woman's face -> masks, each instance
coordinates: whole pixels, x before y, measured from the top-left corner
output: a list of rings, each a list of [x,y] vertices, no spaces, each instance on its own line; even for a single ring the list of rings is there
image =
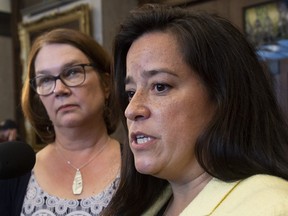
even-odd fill
[[[136,168],[139,172],[152,175],[169,180],[179,180],[184,181],[197,176],[203,172],[196,160],[194,153],[194,148],[196,140],[211,119],[214,113],[214,106],[208,95],[207,90],[199,78],[189,66],[184,61],[183,55],[180,51],[175,37],[171,33],[153,32],[144,35],[139,38],[133,43],[128,52],[126,61],[127,65],[126,84],[126,92],[130,98],[130,102],[125,111],[129,132],[129,140],[130,146],[134,155]]]
[[[101,82],[100,77],[93,67],[89,66],[85,66],[86,78],[82,85],[75,87],[68,87],[64,85],[60,79],[56,80],[56,86],[54,92],[47,96],[40,96],[40,98],[45,107],[50,119],[53,123],[55,129],[59,128],[63,128],[87,126],[87,128],[94,126],[93,124],[97,124],[97,127],[105,127],[103,116],[103,111],[105,98],[107,98],[109,94],[109,89],[103,89]],[[44,75],[50,75],[57,76],[66,68],[80,64],[90,64],[89,60],[85,54],[78,49],[68,44],[49,44],[41,48],[35,59],[35,76]]]

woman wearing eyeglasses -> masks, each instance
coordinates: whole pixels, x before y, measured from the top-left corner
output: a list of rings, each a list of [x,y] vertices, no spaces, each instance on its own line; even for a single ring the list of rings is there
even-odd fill
[[[101,46],[90,37],[77,31],[65,29],[56,29],[37,38],[31,49],[28,62],[28,72],[23,87],[22,102],[23,112],[41,139],[49,145],[37,153],[35,166],[31,172],[21,178],[4,181],[9,191],[5,197],[1,193],[0,215],[98,215],[108,204],[118,185],[121,152],[119,142],[109,136],[115,131],[118,118],[111,89],[110,66],[110,58]]]

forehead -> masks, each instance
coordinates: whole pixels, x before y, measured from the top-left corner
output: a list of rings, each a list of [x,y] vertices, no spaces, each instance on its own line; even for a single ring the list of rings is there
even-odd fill
[[[152,32],[143,35],[133,42],[127,54],[126,62],[127,68],[127,74],[128,76],[133,74],[137,71],[159,71],[157,70],[166,71],[174,71],[175,73],[179,71],[184,67],[189,68],[185,61],[176,38],[172,33],[162,32]]]
[[[146,54],[167,54],[172,55],[174,54],[183,56],[182,55],[180,51],[180,47],[177,41],[177,38],[170,32],[151,32],[143,35],[138,38],[134,41],[129,49],[127,54],[127,58],[129,58],[129,54],[134,53],[133,51],[138,50],[136,51],[146,52]]]
[[[67,44],[47,44],[42,47],[39,51],[35,59],[35,70],[42,70],[50,68],[59,67],[70,62],[88,63],[87,62],[88,58],[87,57],[82,51],[75,47],[71,45]]]

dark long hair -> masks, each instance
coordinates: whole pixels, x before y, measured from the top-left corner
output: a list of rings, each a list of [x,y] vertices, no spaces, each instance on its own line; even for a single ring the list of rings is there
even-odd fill
[[[27,72],[22,92],[22,108],[25,116],[29,121],[41,139],[46,143],[55,141],[55,133],[48,115],[38,95],[33,90],[29,84],[29,80],[35,76],[35,70],[34,63],[37,55],[41,48],[47,44],[68,44],[82,51],[99,72],[100,78],[104,84],[104,79],[105,73],[111,74],[111,59],[107,52],[91,37],[81,32],[70,29],[60,29],[62,28],[52,30],[41,35],[35,40],[31,48],[28,59]],[[119,118],[118,108],[115,102],[115,96],[114,91],[112,91],[107,101],[106,111],[104,111],[104,118],[108,134],[110,134],[114,132],[117,126]],[[105,83],[108,86],[112,86],[113,84],[111,79],[111,83]],[[47,125],[51,130],[47,132]]]
[[[179,8],[174,8],[167,6],[148,5],[133,11],[122,25],[115,39],[114,50],[114,70],[118,96],[121,100],[121,108],[124,112],[128,102],[125,92],[126,60],[127,53],[132,43],[145,33],[158,31],[172,34],[176,37],[186,63],[195,71],[203,82],[216,106],[215,115],[205,131],[198,137],[195,148],[197,160],[204,170],[214,177],[228,182],[247,178],[256,174],[265,174],[278,176],[288,180],[288,128],[274,95],[272,82],[269,72],[265,70],[259,61],[254,49],[237,28],[224,18],[202,12],[195,12]],[[106,211],[110,215],[139,215],[155,201],[155,196],[159,195],[167,183],[166,181],[140,174],[135,170],[133,156],[128,144],[124,146],[125,155],[123,159],[120,187]]]

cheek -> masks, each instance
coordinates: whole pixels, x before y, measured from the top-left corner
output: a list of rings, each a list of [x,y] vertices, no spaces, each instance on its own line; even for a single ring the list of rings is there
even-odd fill
[[[85,84],[87,85],[82,87],[85,87],[81,90],[84,90],[78,93],[82,95],[82,97],[87,97],[87,96],[92,98],[99,97],[105,97],[105,92],[103,85],[99,82],[101,82],[100,78],[96,77],[93,77],[93,79],[91,79],[89,83]]]
[[[83,100],[82,99],[83,98],[86,98],[85,101],[92,104],[94,103],[99,104],[105,104],[105,94],[103,89],[99,86],[100,87],[93,87],[89,89],[83,93],[82,94],[82,98],[80,96],[79,99],[79,100]],[[84,100],[83,101],[84,103]]]
[[[88,87],[82,90],[84,91],[79,91],[76,96],[78,101],[82,106],[85,109],[95,109],[96,106],[98,111],[99,111],[104,109],[105,103],[105,95],[104,91],[100,85],[97,86],[94,82],[92,85],[86,86]]]
[[[49,98],[45,98],[41,96],[40,97],[39,104],[41,104],[42,102],[42,104],[47,111],[49,111],[49,106],[53,105],[52,104],[51,100],[50,103],[48,99]]]
[[[46,98],[40,97],[39,104],[40,105],[41,103],[44,109],[45,109],[48,114],[48,115],[50,118],[53,114],[53,103],[52,98],[50,101],[48,97]]]
[[[185,116],[187,115],[187,111],[186,107],[189,107],[189,105],[191,110],[191,105],[188,104],[184,101],[179,100],[174,98],[170,98],[169,100],[163,101],[155,106],[154,110],[156,115],[161,117],[161,120],[164,122],[173,122],[178,125],[178,121],[185,121]],[[177,122],[176,120],[177,118]]]
[[[205,101],[201,100],[186,100],[182,99],[184,100],[175,101],[165,106],[162,103],[162,108],[159,108],[159,115],[161,115],[161,119],[159,119],[159,123],[162,122],[162,127],[168,137],[175,139],[181,139],[184,141],[195,143],[196,140],[205,128],[211,119],[213,115],[214,111],[213,106]]]
[[[162,133],[163,137],[166,137],[166,141],[177,139],[182,136],[183,132],[183,131],[187,125],[187,118],[186,114],[183,109],[183,103],[171,100],[171,101],[167,103],[162,103],[158,105],[160,106],[155,107],[154,111],[155,119],[158,125],[157,127]]]

